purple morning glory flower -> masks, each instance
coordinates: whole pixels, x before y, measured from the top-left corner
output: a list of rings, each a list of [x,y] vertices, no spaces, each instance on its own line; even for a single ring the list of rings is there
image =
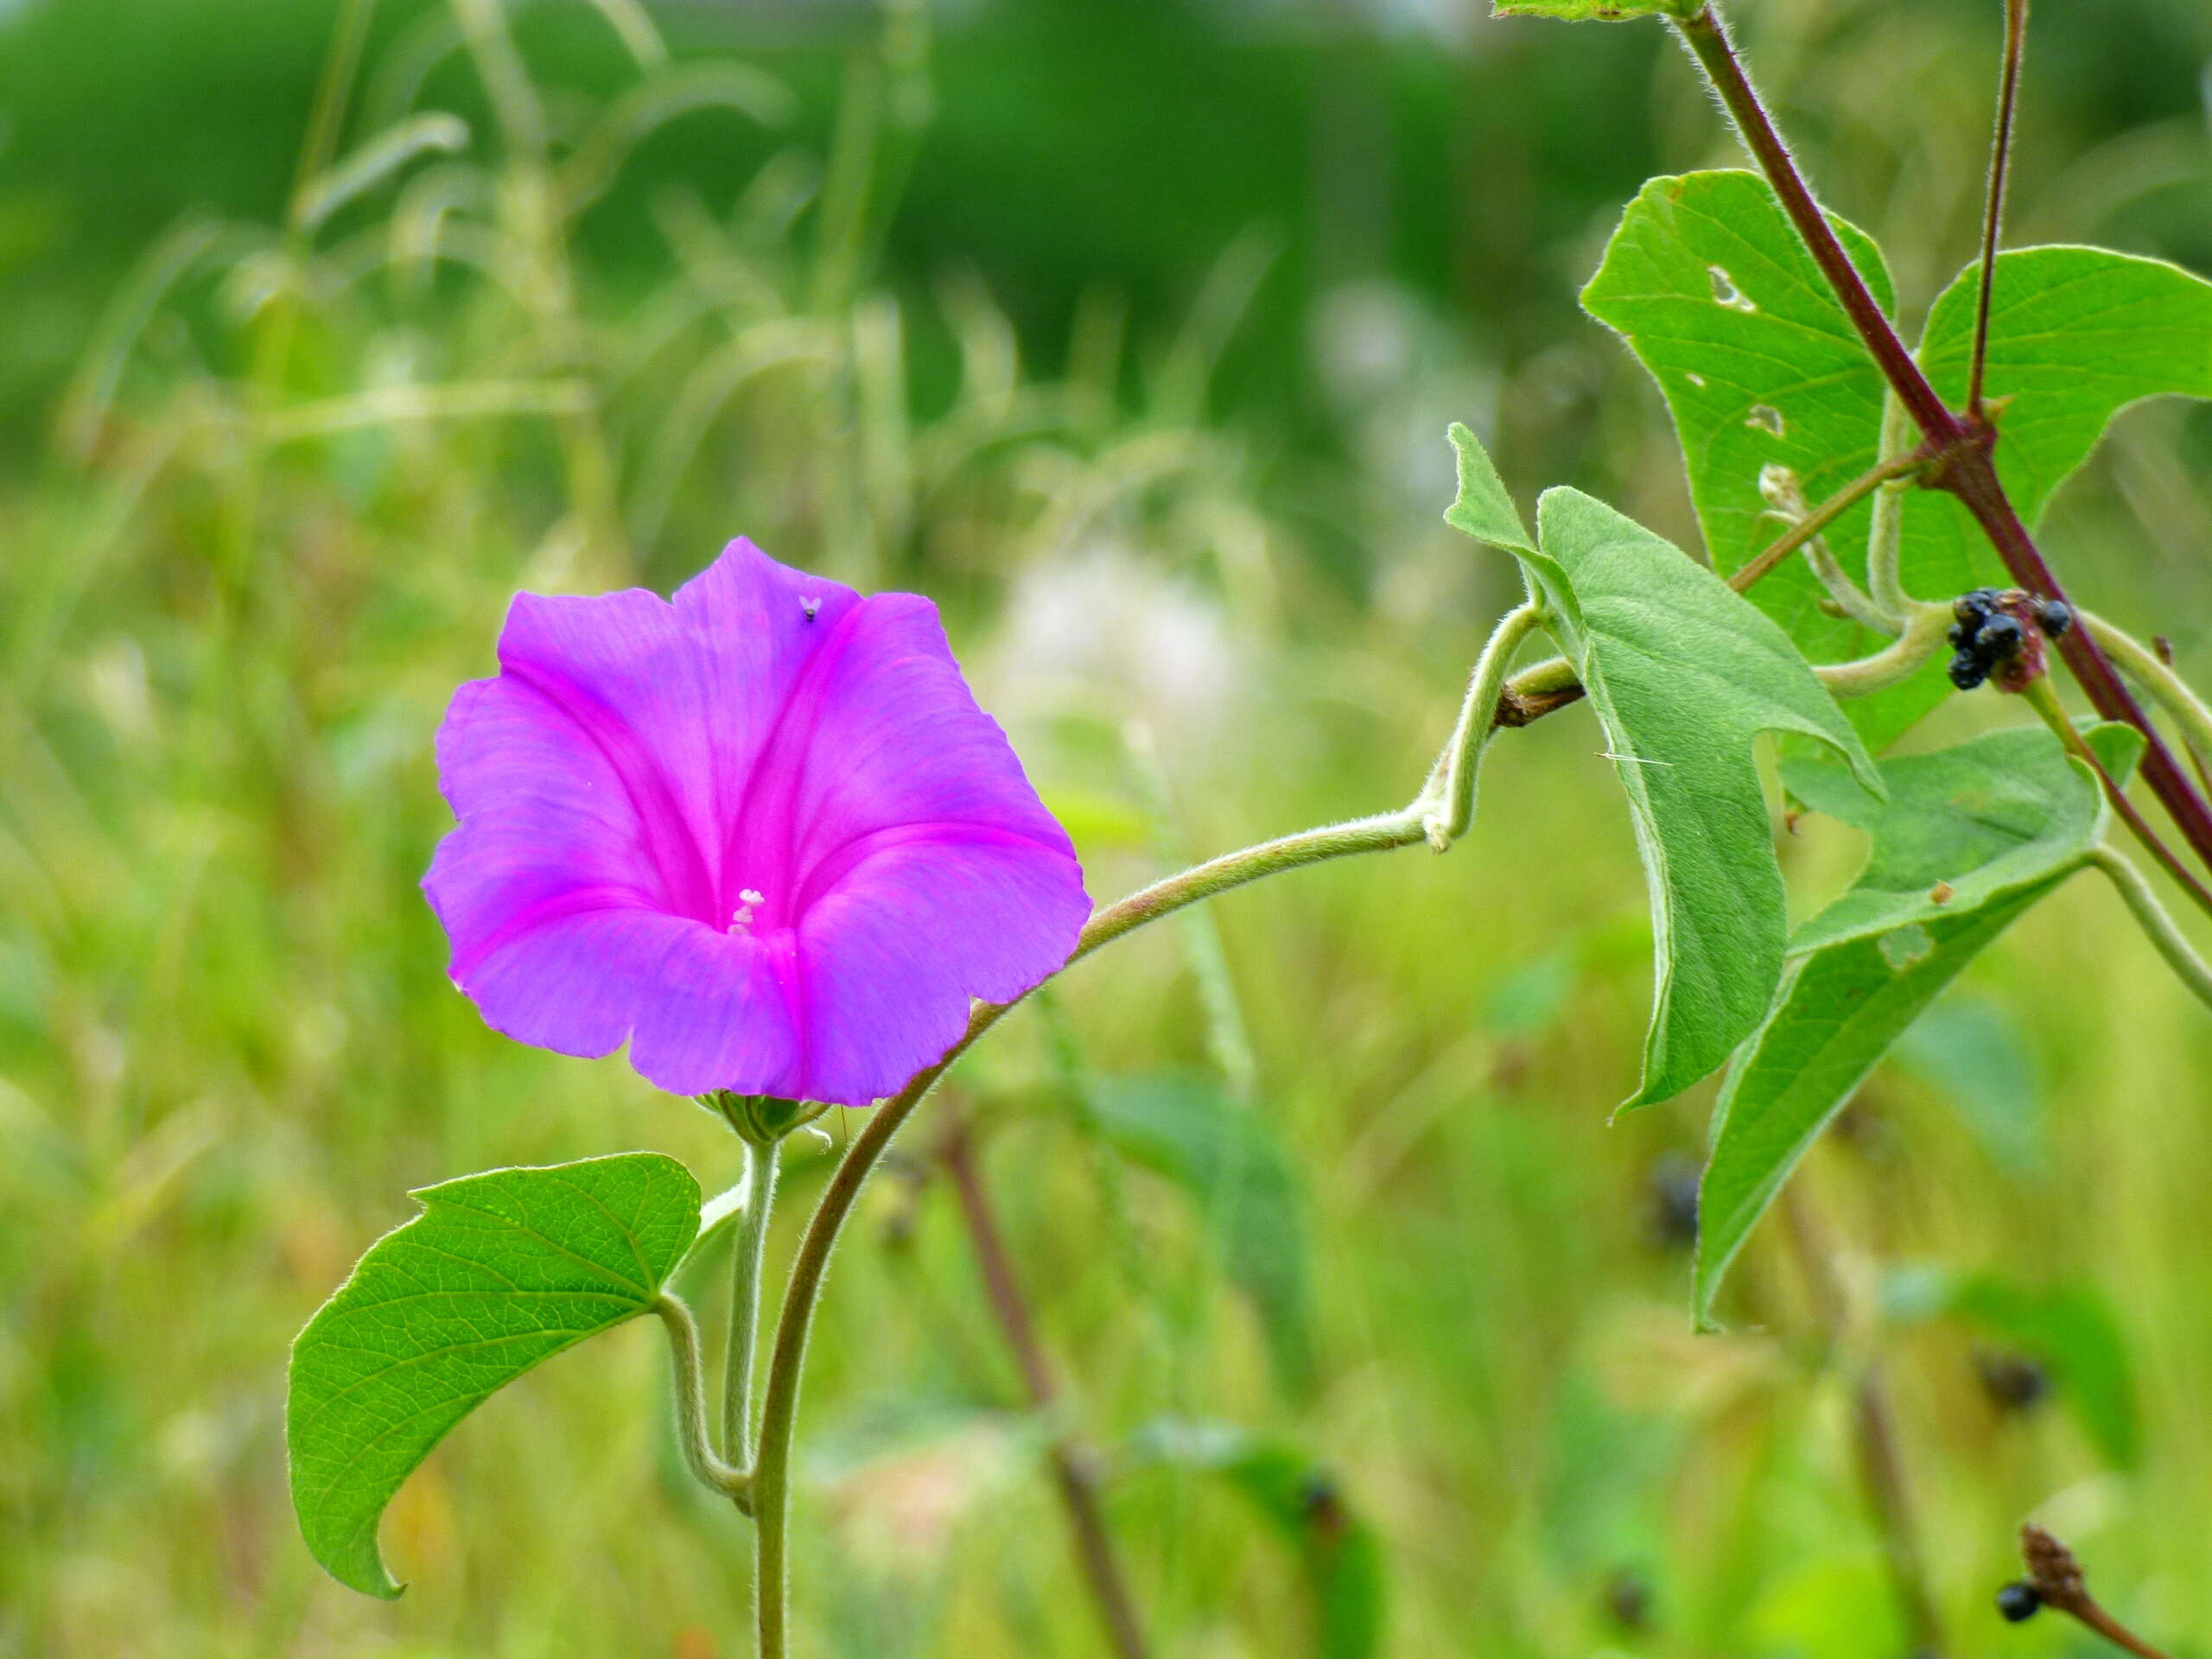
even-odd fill
[[[964,1027],[970,997],[1010,1001],[1050,976],[1070,956],[1090,908],[1071,841],[1035,796],[1001,730],[972,700],[930,601],[907,594],[868,596],[784,567],[741,539],[667,601],[640,589],[591,597],[517,596],[498,644],[499,675],[460,687],[437,738],[440,783],[457,817],[423,884],[453,944],[451,975],[493,1027],[519,1040],[575,1056],[602,1057],[628,1040],[635,1069],[662,1089],[692,1096],[718,1090],[856,1105],[891,1093],[947,1050]]]

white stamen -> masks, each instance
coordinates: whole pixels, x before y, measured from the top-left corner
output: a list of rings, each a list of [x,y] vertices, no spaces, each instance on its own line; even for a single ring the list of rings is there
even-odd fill
[[[747,888],[740,891],[741,908],[734,912],[727,931],[732,935],[749,934],[753,918],[754,907],[765,903],[765,895],[756,890]]]

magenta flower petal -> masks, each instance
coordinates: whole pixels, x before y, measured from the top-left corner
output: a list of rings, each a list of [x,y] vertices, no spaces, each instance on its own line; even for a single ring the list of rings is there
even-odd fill
[[[788,569],[741,540],[668,602],[639,590],[590,598],[518,597],[499,644],[499,675],[461,688],[438,737],[441,782],[461,823],[441,846],[423,886],[453,944],[452,975],[496,1029],[565,1053],[601,1056],[629,1041],[632,1065],[658,1085],[687,1095],[721,1090],[857,1104],[891,1092],[946,1051],[963,1027],[969,997],[1004,1001],[1028,990],[1066,960],[1090,908],[1071,843],[1036,798],[999,728],[974,704],[929,602],[906,594],[868,597]]]

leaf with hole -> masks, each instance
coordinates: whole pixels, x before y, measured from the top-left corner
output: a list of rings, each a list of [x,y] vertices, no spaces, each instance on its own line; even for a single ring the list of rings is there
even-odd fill
[[[679,1162],[639,1152],[547,1167],[503,1169],[452,1180],[414,1192],[424,1212],[378,1241],[301,1333],[292,1350],[286,1423],[292,1494],[302,1532],[314,1556],[340,1582],[387,1599],[401,1593],[377,1549],[378,1520],[404,1481],[452,1427],[493,1393],[550,1357],[647,1311],[696,1237],[701,1220],[701,1189]]]
[[[1713,568],[1726,575],[1743,567],[1784,531],[1761,487],[1767,468],[1785,469],[1808,505],[1818,505],[1876,463],[1885,381],[1764,180],[1749,172],[1726,170],[1651,179],[1628,207],[1580,301],[1590,315],[1620,334],[1657,383],[1675,422],[1694,504]],[[1843,661],[1865,654],[1881,642],[1864,627],[1821,611],[1824,590],[1803,559],[1789,559],[1761,580],[1750,596],[1815,662]],[[1896,308],[1892,283],[1878,246],[1854,226],[1829,216],[1848,256],[1885,312]],[[1872,506],[1861,502],[1838,519],[1825,538],[1844,569],[1863,582]],[[1916,712],[1933,706],[1947,689],[1937,663],[1913,682]],[[1851,705],[1854,723],[1877,742],[1891,734],[1887,720],[1870,721],[1861,698]]]
[[[1814,506],[1870,469],[1878,457],[1885,385],[1765,181],[1746,171],[1715,171],[1652,180],[1629,207],[1582,298],[1588,313],[1621,334],[1657,383],[1674,417],[1709,556],[1724,574],[1743,567],[1782,531],[1760,482],[1765,468],[1782,468]],[[2212,397],[2212,285],[2172,264],[2094,248],[2021,249],[1999,256],[1993,291],[1987,387],[2000,433],[1997,469],[2022,518],[2033,528],[2058,485],[2084,461],[2111,418],[2127,404],[2161,394]],[[1938,600],[2007,577],[1965,510],[1948,493],[1908,487],[1900,491],[1900,567],[1907,592]],[[1878,643],[1863,628],[1821,611],[1819,581],[1800,559],[1767,575],[1751,594],[1814,661],[1847,661]],[[1970,266],[1935,303],[1918,355],[1937,391],[1955,407],[1965,398],[1977,273]],[[1937,661],[1903,684],[1848,705],[1855,726],[1879,747],[1949,694]],[[1863,582],[1872,506],[1862,502],[1840,518],[1825,539],[1844,569]],[[1896,307],[1879,250],[1860,231],[1830,215],[1848,255],[1885,311]]]
[[[1641,1084],[1628,1107],[1668,1098],[1717,1069],[1764,1016],[1783,965],[1788,930],[1785,897],[1752,747],[1761,731],[1796,732],[1832,746],[1876,790],[1880,779],[1840,709],[1777,626],[1673,545],[1586,495],[1554,488],[1541,499],[1536,550],[1516,549],[1544,605],[1546,621],[1586,688],[1630,804],[1649,888],[1654,938],[1654,1002]],[[1453,427],[1464,474],[1480,454],[1471,432]]]
[[[1798,800],[1866,830],[1872,842],[1866,864],[1849,890],[1800,928],[1790,943],[1795,960],[1770,1015],[1732,1067],[1713,1112],[1710,1153],[1700,1193],[1700,1235],[1692,1303],[1696,1323],[1707,1327],[1724,1276],[1757,1223],[1805,1153],[1889,1049],[1975,956],[2083,862],[2102,833],[2107,811],[2099,785],[2049,732],[2034,726],[1991,733],[1948,751],[1884,762],[1888,801],[1871,802],[1841,768],[1810,760],[1785,763],[1783,784]],[[2125,727],[2101,725],[2088,734],[2109,772],[2124,778],[2140,750],[2140,736]]]

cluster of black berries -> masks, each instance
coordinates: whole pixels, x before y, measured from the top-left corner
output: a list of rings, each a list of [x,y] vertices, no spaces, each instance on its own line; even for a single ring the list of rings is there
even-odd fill
[[[2018,657],[2029,640],[2023,616],[2031,619],[2046,638],[2056,640],[2065,633],[2074,620],[2069,608],[2062,602],[2017,592],[2006,593],[1985,587],[1960,596],[1954,603],[1955,625],[1947,634],[1956,652],[1948,666],[1948,677],[1959,690],[1971,690],[1982,683],[1993,672]]]

